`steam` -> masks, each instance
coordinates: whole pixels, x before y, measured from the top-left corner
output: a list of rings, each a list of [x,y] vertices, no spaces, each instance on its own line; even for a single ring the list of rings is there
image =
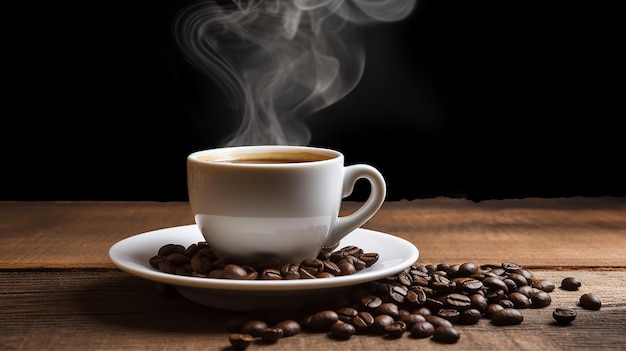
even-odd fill
[[[312,135],[301,119],[340,100],[354,88],[362,77],[365,63],[365,54],[362,40],[355,31],[356,26],[379,22],[392,22],[404,19],[414,10],[416,0],[221,0],[202,0],[190,4],[179,12],[174,23],[175,39],[191,63],[214,79],[224,91],[230,105],[237,111],[241,118],[238,130],[223,142],[225,146],[269,144],[307,145]]]

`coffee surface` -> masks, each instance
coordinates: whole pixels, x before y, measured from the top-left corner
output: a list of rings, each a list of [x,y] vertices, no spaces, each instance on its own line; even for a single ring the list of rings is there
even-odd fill
[[[271,164],[294,163],[312,162],[326,160],[333,158],[333,156],[329,154],[306,152],[273,152],[269,153],[253,153],[231,154],[204,155],[199,157],[199,159],[205,161],[242,164]]]

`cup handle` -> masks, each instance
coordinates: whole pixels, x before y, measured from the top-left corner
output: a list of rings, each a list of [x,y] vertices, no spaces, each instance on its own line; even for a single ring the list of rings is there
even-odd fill
[[[375,168],[371,166],[363,164],[358,164],[344,167],[343,192],[343,199],[352,193],[357,180],[362,179],[368,180],[370,184],[370,195],[363,205],[354,212],[348,215],[337,218],[328,238],[325,245],[331,245],[338,242],[349,233],[362,225],[375,215],[382,205],[385,199],[386,193],[386,183],[381,173]]]

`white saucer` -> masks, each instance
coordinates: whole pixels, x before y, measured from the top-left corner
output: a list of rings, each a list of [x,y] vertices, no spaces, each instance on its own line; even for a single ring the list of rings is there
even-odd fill
[[[342,239],[338,248],[353,244],[367,252],[375,252],[379,254],[379,259],[375,264],[352,275],[315,279],[283,280],[236,280],[192,277],[165,273],[153,268],[149,263],[149,259],[156,254],[161,246],[172,243],[186,246],[204,240],[196,225],[186,225],[156,230],[132,236],[118,242],[109,249],[109,257],[113,264],[121,270],[142,278],[175,286],[181,294],[190,300],[207,306],[231,310],[247,311],[260,308],[285,308],[300,307],[313,300],[328,298],[347,291],[353,285],[372,281],[396,274],[416,262],[419,256],[419,251],[413,244],[401,238],[368,229],[358,228]]]

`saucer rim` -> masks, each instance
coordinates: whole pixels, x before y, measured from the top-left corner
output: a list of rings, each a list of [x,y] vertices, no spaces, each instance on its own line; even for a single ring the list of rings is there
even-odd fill
[[[419,257],[419,249],[409,241],[393,235],[365,228],[357,228],[342,239],[358,246],[359,239],[363,240],[363,235],[367,235],[370,240],[386,240],[387,246],[391,244],[401,249],[397,257],[384,258],[390,260],[401,259],[388,267],[378,269],[376,264],[350,275],[321,279],[273,280],[237,280],[191,277],[161,272],[149,265],[148,259],[156,254],[160,246],[182,240],[187,245],[204,240],[196,225],[190,224],[153,230],[137,234],[121,240],[112,245],[108,252],[109,259],[118,269],[147,280],[173,285],[179,287],[187,287],[214,290],[255,291],[287,291],[329,289],[354,285],[368,282],[390,276],[399,272],[415,263]]]

